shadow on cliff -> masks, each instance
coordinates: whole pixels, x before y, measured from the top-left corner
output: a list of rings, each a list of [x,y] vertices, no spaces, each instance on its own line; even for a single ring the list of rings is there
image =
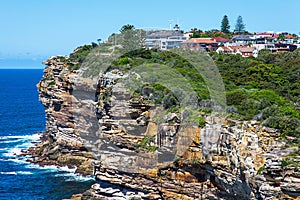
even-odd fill
[[[215,194],[213,194],[217,196],[227,200],[246,200],[251,199],[251,189],[246,181],[246,177],[244,175],[243,169],[239,168],[239,173],[234,180],[233,174],[229,174],[231,173],[224,170],[227,170],[221,166],[214,166],[209,162],[203,163],[205,164],[195,163],[183,164],[180,169],[191,174],[196,178],[199,183],[211,183],[212,187],[216,187]],[[201,196],[207,192],[201,187],[202,191],[200,192]]]

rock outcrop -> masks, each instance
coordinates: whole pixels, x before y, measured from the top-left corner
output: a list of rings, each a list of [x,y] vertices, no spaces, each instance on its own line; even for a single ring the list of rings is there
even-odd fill
[[[61,62],[65,57],[53,57],[44,63],[47,67],[45,68],[43,77],[37,86],[39,91],[39,99],[45,107],[46,119],[46,130],[43,142],[30,150],[33,156],[33,162],[43,165],[55,164],[64,166],[67,165],[71,167],[77,167],[77,172],[88,175],[91,175],[93,171],[93,167],[90,162],[95,159],[94,158],[93,154],[87,151],[87,149],[83,146],[83,142],[78,131],[79,126],[76,122],[75,118],[77,113],[84,112],[88,115],[90,113],[95,114],[87,109],[82,111],[79,103],[75,103],[81,99],[77,99],[73,96],[74,86],[77,87],[73,83],[76,78],[76,74],[74,72],[67,70],[65,63]],[[85,130],[85,125],[80,128]],[[81,81],[76,85],[80,85]],[[85,90],[89,91],[86,87]],[[82,102],[83,104],[87,102]]]
[[[280,140],[279,134],[276,130],[264,127],[255,121],[245,122],[221,119],[215,116],[206,116],[206,126],[202,128],[193,126],[180,130],[181,118],[179,113],[170,113],[159,123],[152,118],[156,113],[160,112],[159,108],[146,101],[140,96],[133,95],[119,80],[127,76],[116,70],[101,75],[98,80],[82,78],[80,71],[72,71],[67,68],[68,64],[60,61],[61,57],[52,57],[45,64],[47,65],[43,78],[38,85],[40,100],[45,107],[47,123],[44,141],[33,149],[33,162],[44,164],[52,164],[76,166],[78,172],[85,174],[94,174],[99,183],[93,185],[89,190],[73,199],[222,199],[226,200],[235,199],[293,199],[300,195],[300,175],[298,169],[298,165],[300,158],[297,147],[285,149],[285,143]],[[118,188],[107,186],[102,183],[110,183]]]

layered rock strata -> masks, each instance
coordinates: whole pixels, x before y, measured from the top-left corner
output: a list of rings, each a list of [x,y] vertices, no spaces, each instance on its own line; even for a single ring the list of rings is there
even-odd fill
[[[100,76],[98,80],[82,78],[79,71],[68,70],[67,64],[60,61],[61,57],[52,57],[45,63],[47,66],[42,80],[38,85],[40,100],[45,107],[46,117],[46,139],[33,150],[33,161],[42,164],[52,164],[76,166],[78,172],[86,174],[94,174],[99,183],[93,185],[91,189],[76,198],[83,199],[224,199],[293,199],[300,195],[300,177],[298,169],[299,153],[297,147],[285,149],[285,143],[279,140],[279,133],[275,130],[261,126],[256,121],[246,122],[238,122],[231,120],[223,120],[213,116],[206,116],[206,126],[201,129],[197,127],[189,127],[180,132],[180,114],[172,113],[164,118],[163,123],[157,124],[153,117],[159,110],[139,97],[133,96],[119,80],[125,76],[119,71],[109,72]],[[117,189],[113,190],[103,186],[103,183],[110,183],[128,190]]]

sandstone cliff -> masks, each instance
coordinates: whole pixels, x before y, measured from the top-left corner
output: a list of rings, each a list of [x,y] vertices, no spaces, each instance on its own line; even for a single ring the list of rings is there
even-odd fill
[[[299,154],[297,147],[285,149],[285,143],[280,140],[279,134],[276,130],[260,126],[257,121],[243,122],[231,120],[223,120],[215,116],[206,116],[206,125],[202,128],[191,126],[179,132],[180,120],[180,113],[171,113],[165,117],[163,123],[157,124],[153,117],[160,110],[132,93],[118,80],[127,75],[117,70],[108,72],[97,79],[82,78],[80,71],[73,71],[68,69],[68,63],[62,61],[65,57],[51,57],[47,62],[43,77],[38,86],[41,101],[45,107],[47,121],[46,126],[45,141],[38,145],[33,151],[34,162],[42,164],[52,164],[76,166],[78,172],[85,174],[94,174],[100,182],[77,198],[87,199],[218,199],[293,199],[300,195],[300,174],[298,170]],[[110,190],[103,187],[104,182],[127,188],[125,193],[122,189]]]

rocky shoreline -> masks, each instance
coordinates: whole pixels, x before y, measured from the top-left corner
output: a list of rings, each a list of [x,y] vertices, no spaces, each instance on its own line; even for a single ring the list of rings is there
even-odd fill
[[[46,132],[43,136],[42,142],[29,150],[32,157],[32,162],[42,165],[52,164],[77,168],[76,172],[85,175],[94,175],[100,182],[93,185],[91,189],[80,195],[74,195],[72,199],[222,199],[226,200],[235,199],[296,199],[300,194],[300,173],[297,166],[283,163],[298,163],[300,159],[298,147],[285,149],[285,143],[279,139],[279,133],[275,130],[261,126],[256,121],[248,122],[239,122],[232,120],[222,120],[215,116],[206,116],[206,124],[205,128],[191,127],[175,140],[179,118],[175,113],[160,126],[153,121],[151,117],[155,110],[150,110],[151,106],[131,97],[126,88],[111,79],[104,81],[105,76],[98,80],[81,77],[80,71],[69,70],[63,56],[51,57],[46,63],[43,79],[38,83],[39,97],[45,108],[46,116]],[[177,148],[184,148],[179,141],[186,137],[192,138],[185,152],[179,157],[166,165],[159,161],[161,155],[151,151],[153,144],[167,147],[173,142],[177,143]],[[147,142],[143,148],[136,146],[146,139],[153,137],[157,140]],[[108,182],[120,188],[115,188],[104,185]],[[113,73],[116,78],[121,78],[117,71]],[[90,144],[99,140],[99,146]],[[96,92],[98,99],[94,99]],[[165,149],[170,152],[170,147]],[[97,133],[101,129],[101,134]],[[106,78],[113,75],[109,74]],[[101,155],[96,154],[100,151]]]

